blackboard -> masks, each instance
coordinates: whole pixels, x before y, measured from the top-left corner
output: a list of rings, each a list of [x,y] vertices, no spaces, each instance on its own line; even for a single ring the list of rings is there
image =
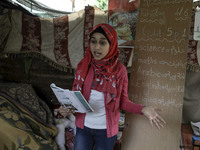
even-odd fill
[[[122,137],[122,150],[178,150],[180,145],[182,109],[183,103],[184,86],[187,58],[188,43],[190,22],[193,2],[192,0],[142,0],[139,9],[139,13],[136,31],[136,36],[134,48],[134,55],[130,78],[129,89],[129,98],[136,103],[142,104],[148,106],[155,106],[163,109],[163,111],[158,113],[164,118],[167,123],[164,129],[159,130],[154,127],[152,128],[147,118],[146,117],[134,114],[126,113],[125,122],[126,126],[124,129]]]

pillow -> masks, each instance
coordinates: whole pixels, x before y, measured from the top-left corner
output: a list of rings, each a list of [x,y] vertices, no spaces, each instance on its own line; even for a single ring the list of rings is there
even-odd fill
[[[11,83],[7,82],[9,83],[0,83],[0,92],[3,92],[7,94],[17,101],[21,104],[38,117],[41,121],[45,123],[52,124],[53,122],[53,116],[51,111],[47,104],[41,99],[38,97],[33,88],[31,84],[21,83]]]

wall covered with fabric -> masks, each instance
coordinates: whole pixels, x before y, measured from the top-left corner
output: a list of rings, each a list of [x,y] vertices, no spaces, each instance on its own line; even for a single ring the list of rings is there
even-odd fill
[[[91,28],[95,25],[99,23],[106,23],[108,19],[107,18],[107,13],[97,8],[86,6],[85,9],[78,12],[66,15],[61,17],[51,18],[45,18],[35,17],[25,14],[21,11],[16,9],[4,9],[0,17],[0,26],[2,29],[0,34],[2,35],[0,41],[2,56],[5,57],[16,57],[20,55],[32,57],[44,57],[46,62],[47,60],[50,65],[56,66],[59,69],[65,70],[69,68],[75,69],[77,64],[83,57],[85,51],[89,43],[83,44],[88,40],[88,36]]]

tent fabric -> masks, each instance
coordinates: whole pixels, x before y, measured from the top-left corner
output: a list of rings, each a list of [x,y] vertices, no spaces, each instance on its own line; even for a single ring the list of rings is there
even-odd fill
[[[184,98],[183,104],[182,123],[185,124],[190,124],[191,121],[196,122],[200,122],[200,78],[200,41],[198,41],[194,40],[194,19],[195,13],[193,10],[192,16],[190,29],[189,42],[187,60],[187,68],[185,81],[185,85]]]
[[[16,9],[4,9],[4,13],[0,17],[0,27],[5,30],[1,30],[2,39],[0,39],[1,49],[3,49],[3,53],[4,57],[16,57],[20,55],[31,57],[42,57],[51,65],[59,69],[64,71],[70,68],[75,69],[78,63],[83,57],[84,53],[84,49],[83,44],[87,38],[86,38],[90,31],[88,27],[92,28],[95,25],[99,23],[107,23],[107,13],[97,8],[87,6],[84,10],[74,13],[60,17],[52,18],[46,18],[34,17],[26,14]]]
[[[190,28],[189,43],[188,48],[187,63],[187,70],[194,72],[200,72],[200,41],[198,41],[194,40],[194,25],[195,11],[193,11],[192,15]]]
[[[67,66],[75,68],[78,61],[83,57],[85,49],[87,48],[88,44],[84,44],[87,40],[89,31],[95,24],[100,23],[107,23],[108,19],[108,13],[97,8],[90,7],[86,7],[87,9],[74,13],[68,15],[60,13],[63,16],[52,18],[44,18],[35,16],[28,14],[26,10],[22,11],[22,7],[15,3],[11,3],[13,0],[4,0],[0,2],[0,26],[2,30],[0,32],[1,37],[0,40],[0,51],[4,50],[4,53],[9,54],[8,57],[16,57],[16,55],[11,55],[12,53],[16,54],[19,50],[25,52],[30,51],[25,55],[33,56],[32,52],[38,52],[44,55],[34,54],[36,58],[48,55],[48,59],[45,60],[54,66],[56,65],[50,61],[56,62],[56,64],[60,64],[59,68]],[[200,42],[193,39],[194,19],[194,12],[193,10],[192,20],[190,30],[188,51],[187,60],[187,70],[192,71],[199,72],[200,68]],[[120,49],[120,58],[126,66],[130,67],[132,63],[132,57],[129,56],[132,55],[130,48],[126,50]],[[20,3],[27,5],[33,4],[35,8],[36,7],[48,13],[48,11],[43,8],[47,6],[40,5],[36,0],[27,1],[17,0]],[[62,50],[54,51],[56,48],[59,49],[60,44],[65,42],[64,41],[68,44],[68,50],[66,45],[63,44]],[[29,50],[22,50],[21,46],[25,45],[29,46]],[[29,32],[29,34],[25,37],[21,32],[25,33]],[[36,39],[25,40],[29,37],[28,36],[32,38],[34,36]],[[64,27],[58,27],[57,24],[62,24]],[[35,49],[30,50],[30,48],[34,48],[36,46],[37,50]],[[27,41],[26,45],[21,41]],[[61,40],[61,38],[68,38],[65,40]],[[68,25],[68,29],[65,28],[65,25]],[[64,36],[63,32],[67,32],[65,36]],[[34,41],[39,45],[35,45]],[[3,7],[8,8],[3,10]],[[63,54],[65,50],[67,53]],[[51,12],[55,12],[52,9]],[[27,27],[24,23],[27,23]],[[31,32],[30,29],[34,29]],[[32,41],[32,45],[28,45],[31,43]]]
[[[95,7],[87,6],[85,9],[75,13],[70,14],[60,17],[51,18],[47,18],[35,17],[22,12],[17,9],[4,9],[2,14],[0,16],[0,27],[4,30],[0,30],[1,37],[0,42],[0,50],[3,51],[3,57],[15,58],[18,57],[34,57],[42,59],[50,65],[54,67],[59,70],[66,71],[70,70],[70,72],[75,69],[78,63],[83,57],[89,43],[88,42],[89,34],[91,30],[96,24],[108,22],[108,16],[107,12]],[[132,48],[126,48],[121,47],[119,48],[120,54],[119,59],[126,67],[131,66],[132,58]]]
[[[48,18],[60,17],[72,13],[70,12],[62,11],[53,9],[41,3],[36,0],[14,0],[16,1],[10,0],[1,0],[0,3],[0,5],[6,8],[16,9],[20,10],[24,13],[34,16],[38,16]]]
[[[186,124],[190,124],[190,121],[196,122],[200,122],[200,88],[200,72],[197,72],[187,71],[186,75],[185,84],[185,88],[184,97],[183,106],[182,123]]]

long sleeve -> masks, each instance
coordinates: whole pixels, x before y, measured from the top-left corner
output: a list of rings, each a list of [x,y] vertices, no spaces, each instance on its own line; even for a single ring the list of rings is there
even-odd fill
[[[142,112],[141,111],[144,106],[139,104],[137,104],[129,100],[128,93],[128,78],[126,68],[123,67],[122,69],[123,75],[123,79],[120,81],[123,82],[119,84],[122,84],[122,89],[120,97],[120,108],[123,110],[133,113],[142,114]]]

